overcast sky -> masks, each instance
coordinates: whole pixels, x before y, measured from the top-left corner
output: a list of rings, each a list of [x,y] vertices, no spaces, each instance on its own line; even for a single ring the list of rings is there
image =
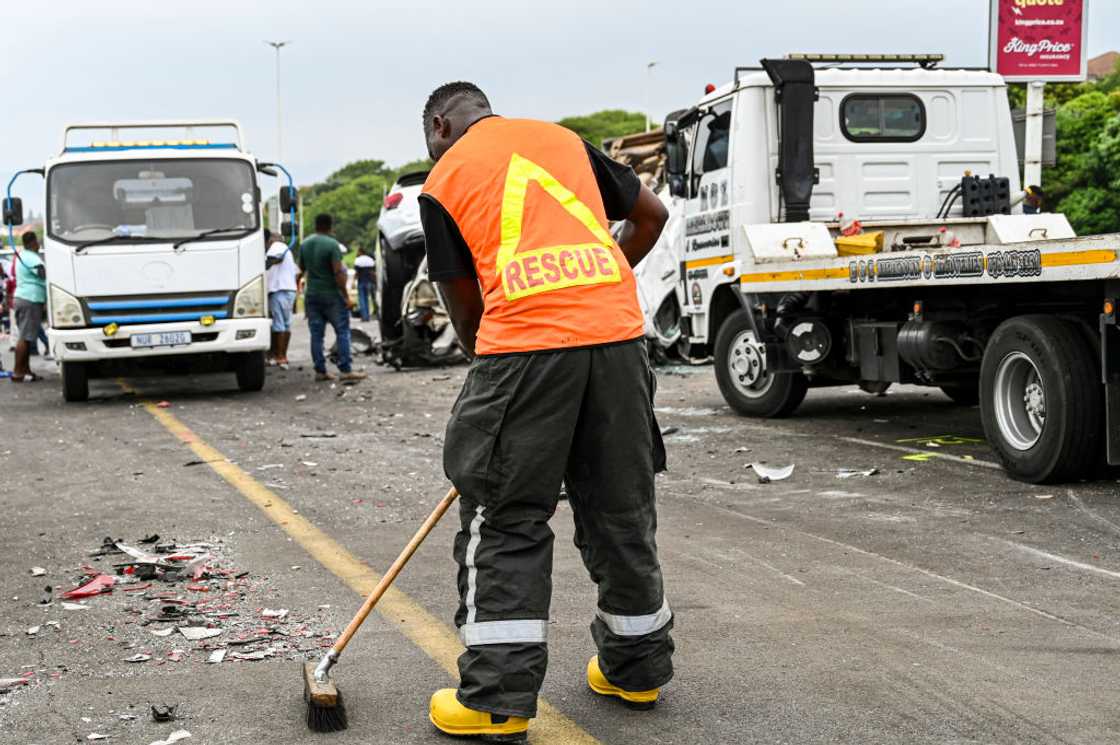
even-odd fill
[[[7,97],[0,151],[0,177],[5,181],[18,168],[36,166],[58,152],[63,125],[77,121],[225,117],[240,119],[251,151],[264,158],[276,157],[274,56],[264,39],[293,40],[281,57],[284,159],[300,184],[316,181],[350,160],[378,157],[394,165],[425,156],[418,115],[433,86],[454,79],[472,80],[486,90],[500,113],[551,119],[609,108],[644,110],[646,62],[656,61],[649,98],[655,117],[695,101],[706,83],[729,81],[735,67],[792,51],[875,52],[944,52],[949,65],[987,65],[988,0],[596,0],[530,1],[322,0],[127,1],[49,0],[3,3],[5,34],[0,79]],[[1090,0],[1090,56],[1120,47],[1120,0]]]

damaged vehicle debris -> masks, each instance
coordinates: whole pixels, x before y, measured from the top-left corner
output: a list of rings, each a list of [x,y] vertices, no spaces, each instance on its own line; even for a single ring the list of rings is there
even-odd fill
[[[401,175],[387,195],[378,219],[377,300],[381,338],[380,350],[383,362],[396,368],[455,364],[466,361],[436,285],[429,279],[418,200],[427,171]]]
[[[116,652],[112,655],[121,669],[181,663],[224,664],[272,659],[309,659],[331,645],[337,628],[327,620],[329,605],[303,613],[296,609],[276,608],[275,588],[267,578],[255,577],[223,556],[226,546],[220,539],[184,542],[166,541],[153,533],[142,541],[126,542],[108,537],[72,570],[67,570],[55,594],[48,591],[37,605],[48,618],[22,630],[21,634],[45,661],[17,677],[0,677],[0,695],[12,695],[58,678],[66,671],[71,649],[81,644],[112,645]],[[86,639],[71,638],[93,623],[94,634]],[[78,610],[82,611],[82,625],[74,624]],[[174,706],[159,708],[164,712],[174,716]],[[171,721],[159,718],[153,706],[154,721]]]

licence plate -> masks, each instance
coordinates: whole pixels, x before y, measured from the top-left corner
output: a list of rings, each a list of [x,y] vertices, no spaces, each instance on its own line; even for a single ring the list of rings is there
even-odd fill
[[[189,345],[192,340],[191,333],[187,331],[149,333],[133,334],[130,338],[130,344],[132,348],[145,348],[169,346]]]

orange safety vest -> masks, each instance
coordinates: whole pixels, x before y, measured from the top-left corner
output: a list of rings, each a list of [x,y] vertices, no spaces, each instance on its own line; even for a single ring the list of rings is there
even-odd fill
[[[456,224],[472,254],[485,306],[477,338],[476,353],[486,355],[590,346],[641,338],[644,325],[633,276],[627,260],[609,232],[603,201],[583,141],[571,131],[552,123],[491,117],[479,121],[440,159],[424,183],[423,192],[437,200]]]

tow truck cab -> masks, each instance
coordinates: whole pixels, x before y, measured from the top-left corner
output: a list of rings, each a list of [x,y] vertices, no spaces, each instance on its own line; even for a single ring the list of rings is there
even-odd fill
[[[937,386],[956,402],[979,406],[986,439],[1010,475],[1030,483],[1089,477],[1105,464],[1120,465],[1120,343],[1116,309],[1120,293],[1120,234],[1077,237],[1064,215],[1023,211],[1014,134],[1004,79],[986,71],[934,69],[937,57],[878,58],[800,55],[736,70],[733,82],[706,95],[698,106],[666,123],[667,184],[686,221],[679,251],[681,323],[692,356],[712,357],[720,391],[732,409],[747,416],[778,417],[793,414],[811,386],[856,385],[870,393],[883,393],[893,382]],[[848,68],[835,65],[873,61],[878,67]]]
[[[198,121],[181,123],[84,124],[67,127],[60,154],[45,164],[46,196],[43,250],[47,274],[50,347],[61,366],[64,398],[84,401],[90,378],[143,368],[185,370],[233,370],[241,390],[260,390],[264,380],[264,352],[269,346],[261,192],[257,182],[257,172],[276,173],[245,151],[237,122]],[[182,139],[121,139],[122,130],[134,137],[170,129],[183,130]],[[221,130],[226,135],[218,140],[200,139],[199,130]],[[108,139],[92,139],[95,132],[108,132]]]
[[[861,220],[865,226],[876,221],[929,223],[964,173],[1005,176],[1013,193],[1019,191],[1018,164],[1005,83],[1000,76],[986,71],[925,68],[935,55],[900,58],[916,66],[883,69],[830,67],[813,70],[805,60],[766,60],[764,66],[736,68],[734,81],[704,96],[696,106],[667,123],[669,184],[674,196],[684,201],[685,227],[681,297],[686,333],[698,356],[707,355],[723,320],[740,307],[737,256],[749,255],[750,244],[745,226],[812,220],[837,231],[840,215]],[[958,201],[941,222],[949,226],[964,215]],[[802,65],[810,69],[808,80],[794,77]]]

